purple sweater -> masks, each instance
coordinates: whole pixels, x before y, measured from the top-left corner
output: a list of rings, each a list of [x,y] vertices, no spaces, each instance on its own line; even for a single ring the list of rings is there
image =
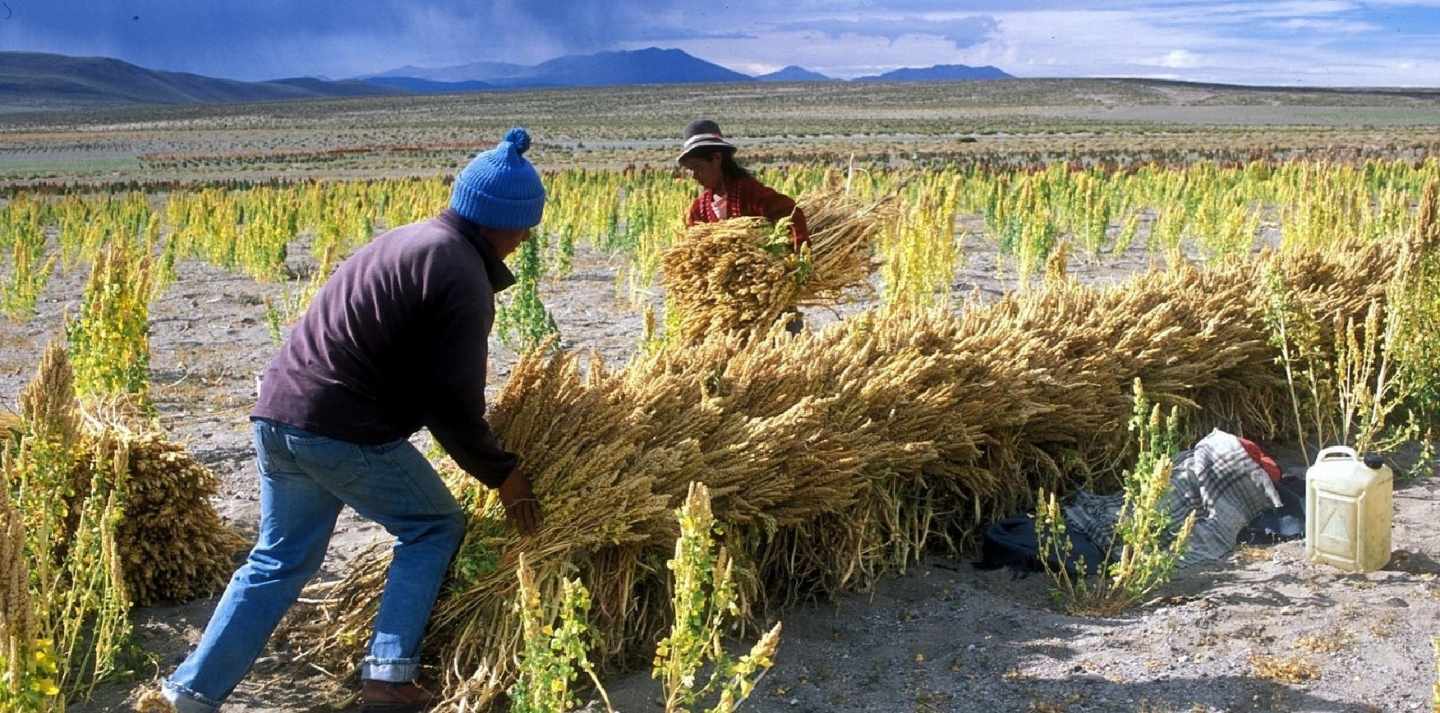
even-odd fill
[[[512,285],[515,278],[474,225],[448,209],[438,217],[387,231],[345,260],[323,286],[266,371],[252,417],[270,420],[320,435],[359,444],[374,445],[406,438],[426,426],[459,466],[484,483],[495,488],[518,466],[518,457],[504,450],[484,419],[488,338],[495,317],[494,294]]]

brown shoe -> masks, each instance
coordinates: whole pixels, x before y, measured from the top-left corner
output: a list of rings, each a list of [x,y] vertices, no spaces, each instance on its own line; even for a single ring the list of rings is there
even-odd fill
[[[434,702],[434,696],[416,683],[395,683],[365,679],[362,683],[360,713],[421,713],[429,709]]]

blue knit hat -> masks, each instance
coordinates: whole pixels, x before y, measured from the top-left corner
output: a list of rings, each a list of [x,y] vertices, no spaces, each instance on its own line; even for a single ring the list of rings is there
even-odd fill
[[[531,228],[541,222],[546,193],[538,172],[523,155],[530,146],[530,136],[525,129],[517,127],[508,131],[501,142],[492,150],[480,153],[455,177],[450,207],[467,220],[482,226],[501,229]]]

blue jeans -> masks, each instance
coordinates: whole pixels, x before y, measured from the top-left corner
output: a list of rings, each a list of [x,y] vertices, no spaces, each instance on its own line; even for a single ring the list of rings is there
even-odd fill
[[[458,504],[424,456],[405,440],[377,446],[362,446],[317,435],[272,422],[256,419],[253,428],[261,485],[261,526],[258,540],[245,563],[233,576],[198,645],[164,685],[166,695],[181,713],[209,713],[217,709],[252,666],[277,624],[321,565],[342,505],[381,525],[397,540],[361,678],[394,682],[414,681],[417,676],[419,647],[429,616],[451,560],[463,538],[466,522]]]

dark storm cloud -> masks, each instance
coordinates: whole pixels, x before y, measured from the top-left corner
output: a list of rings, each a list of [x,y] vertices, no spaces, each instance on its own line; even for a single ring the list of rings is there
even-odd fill
[[[408,27],[414,15],[400,2],[313,0],[292,3],[275,0],[178,2],[174,0],[5,0],[15,13],[11,21],[0,23],[0,47],[9,50],[51,51],[69,54],[114,56],[146,66],[247,78],[269,77],[305,73],[306,58],[331,66],[312,71],[332,70],[346,63],[317,55],[332,54],[337,40],[371,40],[369,47],[355,49],[349,54],[379,53],[385,50],[373,43],[389,31]],[[402,46],[410,40],[396,38]]]
[[[945,8],[948,3],[797,2],[778,7],[762,0],[578,0],[564,3],[544,0],[246,0],[6,0],[15,16],[0,23],[0,49],[112,56],[151,67],[249,79],[308,74],[349,76],[407,64],[444,65],[483,60],[537,62],[563,53],[590,52],[638,43],[754,39],[763,31],[810,29],[830,34],[855,33],[890,38],[918,32],[946,37],[958,47],[969,46],[993,29],[993,21],[981,18],[929,23],[922,20],[882,19],[873,22],[825,17],[862,17],[863,13],[894,8],[915,12]]]
[[[147,66],[243,78],[257,78],[316,73],[335,75],[356,74],[404,64],[453,64],[481,60],[536,62],[562,53],[596,51],[627,42],[751,37],[734,23],[721,22],[721,10],[702,2],[657,2],[648,0],[556,2],[532,0],[463,1],[367,0],[101,0],[5,0],[14,13],[9,21],[0,21],[0,49],[114,56]]]

